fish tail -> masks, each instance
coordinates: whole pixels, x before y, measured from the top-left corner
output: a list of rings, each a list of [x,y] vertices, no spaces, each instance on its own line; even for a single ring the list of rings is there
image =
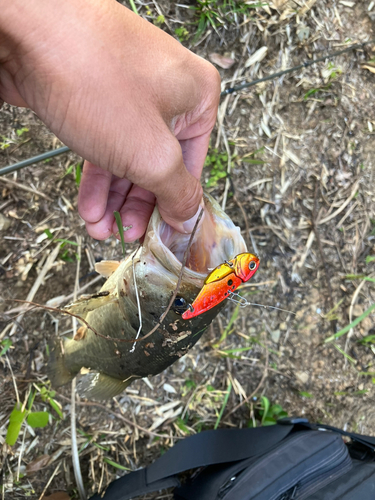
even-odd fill
[[[66,357],[64,351],[64,346],[67,342],[59,337],[55,337],[48,342],[49,350],[49,358],[47,368],[47,373],[48,377],[51,381],[52,387],[59,387],[71,381],[77,374],[70,371],[66,364]]]

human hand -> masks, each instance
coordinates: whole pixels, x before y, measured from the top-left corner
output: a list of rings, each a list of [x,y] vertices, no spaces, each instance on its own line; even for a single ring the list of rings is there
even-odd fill
[[[120,211],[124,226],[133,226],[125,235],[125,241],[133,241],[143,235],[156,200],[163,219],[181,232],[192,232],[202,194],[199,180],[208,146],[210,134],[215,122],[220,90],[220,78],[212,65],[184,48],[175,40],[113,0],[64,0],[31,0],[25,4],[22,0],[0,0],[2,15],[0,22],[0,97],[11,104],[30,107],[63,142],[86,159],[79,194],[79,211],[91,236],[102,240],[117,232],[112,211]]]

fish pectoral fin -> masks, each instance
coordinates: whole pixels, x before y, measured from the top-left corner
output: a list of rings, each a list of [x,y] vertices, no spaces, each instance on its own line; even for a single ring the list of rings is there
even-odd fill
[[[95,268],[96,272],[107,278],[113,274],[117,269],[119,267],[120,263],[119,261],[105,260],[99,262],[95,264]]]
[[[119,394],[130,384],[134,377],[130,377],[125,380],[118,379],[98,372],[89,372],[89,373],[82,375],[77,382],[77,391],[80,397],[90,399],[107,400]]]
[[[63,308],[63,311],[77,315],[83,317],[84,320],[86,316],[90,312],[98,308],[113,302],[117,300],[117,295],[115,292],[115,288],[103,291],[90,295],[83,295],[73,303],[69,304]]]

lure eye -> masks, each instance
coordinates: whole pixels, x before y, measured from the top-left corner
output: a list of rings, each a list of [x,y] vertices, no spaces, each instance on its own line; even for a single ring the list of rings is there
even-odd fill
[[[181,314],[186,311],[187,307],[187,305],[186,300],[182,297],[176,297],[176,298],[173,305],[173,309],[175,313],[180,314]]]
[[[250,270],[254,270],[256,268],[256,264],[255,261],[251,261],[249,264],[249,268]]]

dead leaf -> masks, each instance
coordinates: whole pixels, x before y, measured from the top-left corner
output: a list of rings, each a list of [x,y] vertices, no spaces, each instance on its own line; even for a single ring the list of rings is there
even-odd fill
[[[44,500],[70,500],[70,496],[65,492],[56,492],[52,494],[44,497]]]
[[[264,46],[259,49],[246,61],[245,66],[247,68],[248,68],[258,62],[262,61],[266,55],[268,48],[265,46]]]
[[[224,69],[228,69],[232,67],[235,62],[233,58],[222,55],[218,53],[210,53],[209,56],[210,61],[217,65],[218,66]]]
[[[51,459],[52,458],[48,455],[42,455],[38,457],[33,461],[26,465],[26,470],[27,474],[36,472],[42,469],[48,465]]]
[[[366,69],[373,73],[375,73],[375,65],[371,65],[370,63],[366,64],[363,64],[362,67],[364,69]]]

